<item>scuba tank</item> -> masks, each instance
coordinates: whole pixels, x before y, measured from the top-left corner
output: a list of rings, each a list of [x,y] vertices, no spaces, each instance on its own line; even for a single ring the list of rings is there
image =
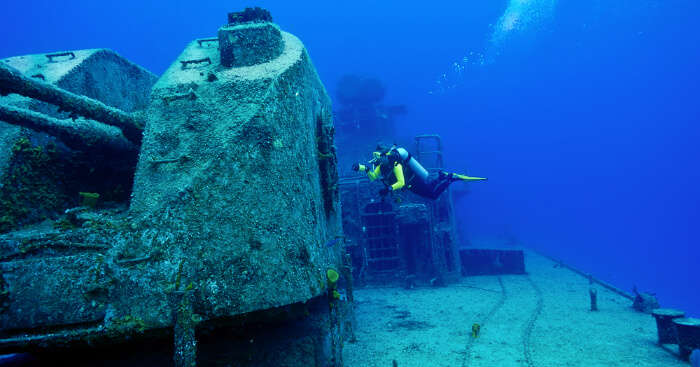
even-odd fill
[[[428,181],[429,172],[405,149],[401,147],[395,147],[391,149],[397,153],[401,159],[402,164],[404,164],[410,168],[417,177],[424,181]]]

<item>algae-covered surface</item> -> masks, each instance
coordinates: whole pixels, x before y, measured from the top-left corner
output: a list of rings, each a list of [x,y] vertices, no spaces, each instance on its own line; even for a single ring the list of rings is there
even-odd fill
[[[284,32],[279,39],[282,54],[256,65],[228,68],[221,66],[216,41],[193,41],[147,94],[149,103],[142,115],[146,123],[137,165],[120,177],[134,180],[128,203],[109,201],[106,190],[87,190],[77,183],[72,205],[61,206],[40,225],[11,232],[23,211],[9,217],[0,212],[0,231],[10,231],[0,236],[0,349],[4,352],[30,351],[125,342],[132,338],[175,335],[176,354],[195,359],[195,328],[202,323],[213,329],[229,322],[230,318],[323,298],[326,293],[326,270],[342,266],[342,245],[327,246],[328,241],[342,237],[331,102],[300,39]],[[23,196],[51,197],[35,184],[59,179],[58,172],[48,171],[35,179],[31,168],[9,166],[14,190],[0,196],[0,203],[16,204]],[[14,155],[61,172],[59,165],[50,163],[52,150],[34,147],[29,139],[20,140]],[[87,54],[79,51],[42,56],[67,58],[63,71],[77,68],[75,60]],[[327,324],[315,323],[313,344],[321,345]],[[333,358],[328,348],[304,352],[307,358]],[[20,66],[28,66],[42,57],[30,56],[11,59]],[[123,82],[109,79],[104,82],[104,90]],[[47,71],[44,81],[55,81],[59,77]],[[114,68],[110,53],[104,69]],[[96,171],[108,182],[113,182],[106,173]],[[118,107],[130,110],[128,100]],[[79,91],[90,97],[91,89]]]
[[[399,367],[422,366],[471,366],[478,367],[539,366],[543,367],[566,366],[687,366],[677,356],[674,348],[656,346],[656,323],[651,315],[635,312],[631,307],[631,300],[598,286],[598,312],[589,311],[589,280],[534,253],[526,252],[527,275],[482,276],[463,278],[456,284],[440,288],[421,288],[409,290],[401,288],[367,288],[356,290],[357,342],[344,345],[344,360],[347,366],[392,366],[394,360]],[[471,336],[474,323],[481,325],[478,337]]]

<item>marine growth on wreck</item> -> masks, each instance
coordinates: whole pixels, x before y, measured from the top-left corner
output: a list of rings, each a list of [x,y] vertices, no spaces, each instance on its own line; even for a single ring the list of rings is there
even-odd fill
[[[229,23],[218,29],[218,37],[192,40],[164,74],[157,77],[109,50],[86,50],[15,57],[0,62],[2,138],[2,232],[2,301],[0,350],[7,352],[52,350],[83,345],[106,345],[136,339],[157,340],[171,334],[175,364],[190,366],[197,362],[197,330],[214,331],[234,326],[266,335],[258,356],[248,355],[244,359],[272,365],[268,344],[275,340],[292,345],[274,361],[289,359],[308,365],[339,364],[343,334],[338,320],[344,316],[334,285],[328,302],[326,273],[343,267],[342,246],[325,246],[328,241],[342,237],[330,100],[301,41],[274,24],[268,11],[257,8],[229,14]],[[199,357],[205,359],[219,353],[215,343],[208,343]],[[290,190],[279,191],[267,184],[272,179]],[[238,348],[253,353],[250,345],[242,344]]]

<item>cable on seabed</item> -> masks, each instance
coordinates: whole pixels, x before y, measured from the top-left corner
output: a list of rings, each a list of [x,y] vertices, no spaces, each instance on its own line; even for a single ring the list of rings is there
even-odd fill
[[[499,299],[491,308],[488,313],[480,323],[481,327],[482,328],[498,310],[502,307],[505,302],[507,298],[507,293],[503,283],[502,279],[499,275],[498,280],[500,287],[500,295]],[[463,360],[462,367],[466,367],[470,364],[472,347],[477,338],[469,336],[465,349],[464,359]]]
[[[531,339],[532,331],[536,322],[542,311],[543,305],[543,299],[542,292],[529,275],[528,274],[527,279],[537,295],[537,304],[523,330],[523,337],[522,335],[524,358],[524,364],[528,367],[535,367],[534,363],[532,359],[532,352]]]

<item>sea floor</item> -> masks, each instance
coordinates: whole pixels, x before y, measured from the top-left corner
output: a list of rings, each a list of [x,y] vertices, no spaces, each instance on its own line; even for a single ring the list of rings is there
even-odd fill
[[[599,312],[590,311],[589,280],[533,252],[526,251],[526,275],[479,276],[462,278],[459,283],[439,288],[420,288],[414,289],[369,287],[355,290],[356,310],[355,342],[345,344],[343,356],[345,367],[391,367],[395,362],[398,367],[453,367],[457,366],[494,367],[631,366],[689,366],[677,358],[677,346],[658,347],[655,321],[652,316],[632,310],[631,300],[597,285]],[[481,325],[479,336],[472,338],[472,326],[475,322]]]

